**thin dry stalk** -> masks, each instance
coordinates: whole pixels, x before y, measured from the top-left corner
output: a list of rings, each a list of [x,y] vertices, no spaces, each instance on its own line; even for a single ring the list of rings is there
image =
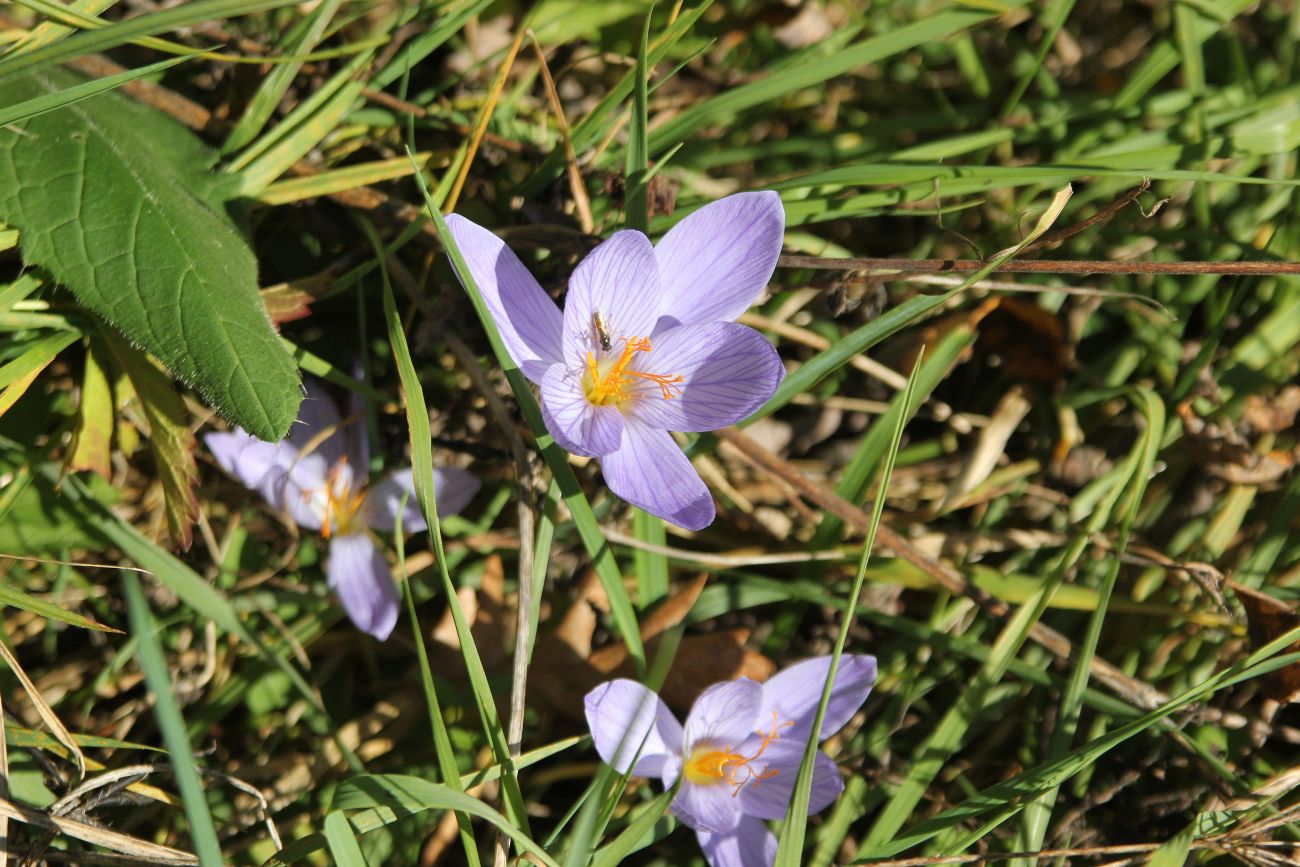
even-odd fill
[[[594,224],[589,197],[583,180],[560,98],[541,45],[534,32],[528,28],[527,33],[532,42],[539,65],[551,110],[560,133],[564,149],[570,186],[582,231],[587,234],[593,233]]]

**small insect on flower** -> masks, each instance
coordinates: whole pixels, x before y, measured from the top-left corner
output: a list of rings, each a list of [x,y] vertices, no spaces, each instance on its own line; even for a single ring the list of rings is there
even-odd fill
[[[611,351],[612,345],[612,340],[607,321],[602,313],[599,309],[594,309],[592,313],[592,322],[593,330],[596,336],[601,349],[606,352]]]
[[[623,678],[600,684],[585,697],[585,712],[595,747],[603,760],[620,773],[661,778],[666,789],[682,780],[670,808],[679,821],[694,829],[710,867],[771,867],[778,842],[763,821],[783,819],[790,803],[803,755],[830,671],[831,657],[823,656],[792,665],[762,684],[745,677],[712,685],[697,698],[683,727],[657,695],[639,683]],[[869,655],[844,655],[840,661],[819,735],[823,741],[844,726],[863,704],[876,681],[877,660]],[[820,751],[815,757],[808,812],[813,815],[831,804],[845,788],[838,767]]]
[[[457,277],[476,286],[510,355],[526,378],[538,386],[544,423],[559,445],[572,453],[598,458],[609,490],[631,504],[691,531],[703,529],[716,518],[711,492],[670,432],[709,432],[743,420],[772,397],[786,372],[776,349],[764,335],[735,321],[765,292],[784,242],[784,210],[778,193],[768,192],[737,193],[704,206],[682,219],[655,244],[639,230],[618,231],[591,251],[571,273],[563,313],[504,241],[460,215],[450,215],[446,222],[465,263]]]

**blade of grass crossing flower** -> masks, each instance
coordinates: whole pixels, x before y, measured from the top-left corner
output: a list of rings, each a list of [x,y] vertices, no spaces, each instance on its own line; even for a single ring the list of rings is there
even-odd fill
[[[188,54],[91,81],[7,107],[0,111],[0,126],[16,123],[49,112],[121,86],[134,80],[146,77],[192,59],[197,54]]]
[[[1124,491],[1124,485],[1118,484],[1111,487],[1094,508],[1082,533],[1078,535],[1045,579],[1043,587],[1018,609],[999,634],[987,658],[969,686],[913,755],[908,773],[879,815],[859,850],[858,858],[873,856],[893,841],[937,774],[964,742],[968,729],[976,722],[993,689],[1005,674],[1028,634],[1029,629],[1040,617],[1055,590],[1073,569],[1086,549],[1090,536],[1104,528]],[[1145,448],[1140,441],[1123,468],[1132,479]]]
[[[123,576],[123,583],[132,630],[138,642],[136,654],[148,687],[154,698],[154,714],[171,762],[184,805],[192,844],[202,867],[220,867],[224,863],[214,824],[197,769],[192,748],[174,693],[171,679],[158,638],[155,624],[138,577],[127,571]]]
[[[775,863],[776,867],[798,867],[802,863],[814,763],[821,737],[821,729],[840,662],[864,585],[871,551],[880,522],[904,428],[911,412],[900,412],[895,416],[890,445],[881,474],[879,487],[851,591],[833,651],[830,668],[804,752],[793,794],[784,822]],[[901,406],[912,411],[924,353],[923,346],[907,382]]]
[[[401,581],[403,597],[410,621],[419,664],[422,684],[440,773],[443,783],[454,790],[463,791],[454,750],[443,718],[409,579]],[[477,867],[480,863],[477,846],[470,817],[461,811],[455,814],[459,828],[459,834],[468,864]],[[398,525],[394,534],[399,570],[402,575],[406,574],[404,551],[404,533],[400,524],[405,502],[397,510]]]
[[[516,827],[527,833],[528,821],[504,730],[483,664],[448,570],[433,484],[432,438],[422,388],[407,345],[401,319],[398,313],[383,253],[383,246],[371,224],[363,218],[359,222],[379,257],[383,291],[383,306],[389,339],[401,382],[410,433],[414,485],[420,510],[426,521],[439,572],[482,725],[495,759],[503,768],[502,793],[505,812]]]
[[[333,863],[342,867],[369,867],[355,835],[345,815],[340,811],[334,811],[327,815],[323,824],[324,833],[331,857]]]
[[[554,440],[545,426],[537,400],[530,386],[507,352],[470,271],[429,191],[422,174],[415,177],[426,202],[426,211],[434,222],[453,267],[461,279],[530,429],[572,516],[577,530],[610,603],[611,614],[616,630],[626,645],[638,672],[645,672],[645,654],[636,616],[612,551],[567,459],[567,454]]]
[[[1066,754],[1075,735],[1082,711],[1084,695],[1088,685],[1092,660],[1095,655],[1111,596],[1119,574],[1120,560],[1124,553],[1148,482],[1152,475],[1165,431],[1165,408],[1163,402],[1149,390],[1137,389],[1132,397],[1145,422],[1141,437],[1130,458],[1133,467],[1125,493],[1118,535],[1105,577],[1099,590],[1099,597],[1083,639],[1076,647],[1074,668],[1060,704],[1056,725],[1050,736],[1045,757],[1048,762]],[[1049,825],[1058,790],[1053,788],[1025,807],[1021,851],[1036,851],[1041,847]]]
[[[634,74],[633,103],[625,167],[626,193],[626,227],[645,233],[648,226],[647,198],[644,177],[648,168],[647,143],[648,111],[648,72],[647,61],[650,21],[653,11],[653,2],[645,15]],[[643,608],[666,595],[668,588],[667,559],[660,553],[638,548],[634,557],[639,587],[639,603]],[[641,541],[661,548],[667,540],[662,520],[639,509],[634,509],[633,533]]]
[[[640,812],[614,840],[597,851],[591,867],[616,867],[630,854],[643,846],[653,838],[652,834],[656,823],[663,817],[676,793],[676,787],[670,787],[649,803],[639,808]]]
[[[302,66],[301,60],[276,65],[265,78],[221,148],[222,154],[229,154],[249,144],[261,131],[270,118]],[[290,56],[306,54],[316,46],[341,4],[343,0],[325,0],[311,12],[297,39],[285,50]]]

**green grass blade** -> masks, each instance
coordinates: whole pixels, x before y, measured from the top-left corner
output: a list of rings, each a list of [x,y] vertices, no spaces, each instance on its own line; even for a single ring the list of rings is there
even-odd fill
[[[194,758],[193,750],[173,690],[172,681],[157,636],[157,629],[138,578],[133,572],[123,574],[123,584],[131,626],[137,642],[137,657],[149,689],[154,698],[154,714],[171,762],[184,804],[194,850],[202,867],[221,867],[224,862],[215,827]]]
[[[445,595],[460,643],[460,647],[483,728],[495,759],[503,768],[502,793],[507,816],[523,833],[527,833],[528,821],[505,731],[498,714],[492,690],[448,569],[433,484],[432,438],[427,407],[420,382],[406,342],[402,321],[397,311],[380,240],[367,220],[360,222],[381,260],[380,269],[383,286],[383,304],[389,339],[401,383],[410,435],[414,484],[420,509],[426,521]]]
[[[146,77],[192,59],[196,55],[187,55],[170,59],[91,81],[0,109],[0,126],[16,123],[49,112],[121,86],[132,81]]]
[[[641,847],[652,833],[656,824],[665,814],[672,799],[676,794],[676,787],[666,790],[648,804],[642,806],[638,816],[610,843],[597,851],[591,867],[617,867],[627,856]]]
[[[234,152],[252,142],[265,126],[301,68],[302,60],[293,60],[275,66],[262,82],[235,127],[228,136],[221,149],[223,154]],[[296,41],[285,50],[289,56],[306,55],[316,46],[344,0],[325,0],[312,11],[306,25]]]
[[[417,174],[416,178],[426,202],[426,210],[435,223],[447,254],[471,301],[545,461],[551,471],[608,598],[616,630],[628,648],[629,655],[639,671],[645,671],[645,655],[636,616],[615,559],[564,452],[546,429],[539,406],[530,386],[510,357],[465,262],[450,233],[443,217],[429,191],[422,175]]]
[[[334,801],[335,808],[345,810],[382,809],[398,815],[410,815],[429,810],[452,810],[466,813],[486,821],[502,831],[518,845],[519,849],[546,867],[559,867],[548,854],[514,823],[472,796],[417,777],[395,775],[370,775],[352,778],[341,785]]]
[[[0,86],[8,78],[24,73],[29,73],[83,56],[103,52],[143,36],[148,36],[212,20],[230,18],[270,9],[293,5],[293,0],[197,0],[162,11],[139,16],[92,31],[80,33],[45,47],[0,59]]]
[[[369,867],[360,847],[347,818],[342,812],[335,811],[328,814],[324,822],[324,833],[333,863],[342,867]]]
[[[458,771],[456,755],[446,726],[432,673],[412,590],[409,579],[402,582],[402,594],[411,624],[427,711],[440,773],[444,784],[456,791],[464,790]],[[476,867],[480,864],[477,843],[469,816],[461,811],[456,814],[461,842],[469,865]],[[398,509],[398,526],[394,532],[399,566],[405,575],[404,534],[400,523],[402,511]]]
[[[727,120],[739,112],[762,104],[776,102],[788,94],[817,85],[827,80],[924,45],[936,42],[996,17],[1000,12],[982,9],[957,9],[924,16],[922,20],[874,37],[820,59],[749,84],[733,88],[683,111],[652,134],[648,151],[656,153],[676,143],[685,141],[704,127]],[[1029,0],[1005,0],[1001,12],[1025,5]]]
[[[833,651],[831,664],[801,763],[797,781],[785,819],[775,862],[776,867],[798,867],[802,863],[814,763],[822,733],[822,725],[839,665],[862,593],[871,551],[882,516],[895,463],[906,424],[910,417],[910,412],[899,412],[894,420],[890,445],[885,457],[880,483],[854,581]],[[924,355],[923,347],[908,380],[901,406],[910,410],[914,407],[914,398]]]

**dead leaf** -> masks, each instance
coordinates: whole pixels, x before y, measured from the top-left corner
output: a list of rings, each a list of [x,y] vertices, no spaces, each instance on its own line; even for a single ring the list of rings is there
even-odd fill
[[[479,589],[464,587],[457,589],[457,597],[484,667],[488,670],[493,670],[506,664],[509,658],[507,637],[514,635],[514,614],[506,610],[504,595],[504,565],[499,555],[493,554],[486,559]],[[460,644],[450,609],[447,609],[431,634],[434,640],[459,654]]]
[[[195,438],[186,420],[187,414],[184,403],[168,378],[146,355],[130,346],[114,334],[105,332],[105,339],[115,359],[134,388],[140,407],[150,428],[149,440],[165,499],[167,524],[172,541],[182,549],[188,549],[192,540],[192,526],[198,515],[198,502],[195,490],[198,480],[198,469],[194,458]]]
[[[623,643],[592,650],[592,640],[599,619],[589,595],[604,600],[594,573],[588,573],[577,598],[556,629],[539,639],[534,664],[535,677],[530,678],[530,690],[559,712],[579,720],[582,715],[582,697],[599,683],[617,677],[635,677],[635,668]],[[684,712],[704,688],[720,681],[746,676],[759,681],[768,679],[776,666],[764,656],[745,647],[750,632],[745,628],[685,637],[679,646],[672,666],[660,693],[671,707]],[[707,576],[701,576],[670,597],[642,621],[641,635],[646,644],[647,656],[652,658],[664,631],[683,622],[707,582]]]
[[[1285,388],[1277,395],[1271,398],[1258,395],[1250,395],[1247,399],[1242,418],[1259,432],[1279,432],[1293,427],[1300,412],[1300,385],[1292,385]]]
[[[278,324],[303,318],[310,315],[310,305],[327,291],[335,275],[331,270],[302,279],[270,286],[260,289],[262,300],[273,323]]]
[[[1030,382],[1054,382],[1063,376],[1070,362],[1070,352],[1066,342],[1064,328],[1059,318],[1031,300],[1012,296],[1000,296],[992,300],[996,304],[978,323],[979,334],[976,343],[976,349],[999,359],[1002,369],[1010,379]]]
[[[111,446],[115,415],[114,398],[112,388],[100,359],[103,348],[93,340],[86,355],[76,427],[64,466],[64,472],[92,471],[108,479],[111,475]]]
[[[1262,647],[1300,625],[1300,616],[1287,604],[1271,596],[1241,585],[1234,581],[1229,581],[1228,585],[1234,592],[1245,610],[1250,641],[1252,648]],[[1269,673],[1260,678],[1262,691],[1268,697],[1281,702],[1292,702],[1300,700],[1300,663],[1293,663]],[[1288,653],[1300,651],[1300,640],[1284,651]]]

